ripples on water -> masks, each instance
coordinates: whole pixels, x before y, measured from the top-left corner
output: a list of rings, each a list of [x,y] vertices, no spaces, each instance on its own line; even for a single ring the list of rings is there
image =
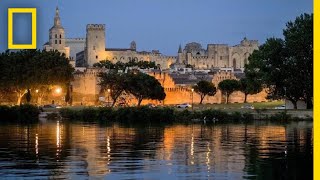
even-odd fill
[[[108,126],[95,124],[72,123],[60,121],[55,122],[51,121],[43,123],[28,125],[12,124],[0,125],[0,178],[45,179],[49,178],[56,179],[85,179],[91,177],[110,179],[312,179],[313,147],[312,141],[313,131],[312,122],[304,122],[284,124],[273,124],[266,122],[262,122],[251,124],[227,124],[202,126],[204,125],[128,126],[113,124]]]

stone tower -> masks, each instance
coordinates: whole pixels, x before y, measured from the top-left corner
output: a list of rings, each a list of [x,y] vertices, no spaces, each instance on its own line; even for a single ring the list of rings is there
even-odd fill
[[[178,51],[178,55],[177,62],[178,64],[182,64],[183,62],[183,57],[182,48],[180,44]]]
[[[66,46],[66,44],[65,31],[61,24],[60,16],[58,7],[57,6],[54,19],[54,23],[52,27],[49,31],[49,42],[48,42],[44,45],[44,49],[47,51],[53,51],[57,50],[58,51],[62,54],[66,54],[64,55],[68,58],[70,58],[70,47]],[[74,61],[70,62],[74,67]]]
[[[59,15],[59,10],[57,6],[54,19],[54,23],[53,27],[49,30],[49,43],[52,48],[60,51],[65,49],[65,31],[61,24],[60,16]]]
[[[105,59],[106,46],[105,29],[105,25],[103,24],[88,24],[86,28],[86,41],[85,54],[86,66],[91,67],[93,66],[93,64]]]
[[[134,41],[132,41],[130,45],[130,49],[134,50],[135,52],[136,50],[136,42]]]

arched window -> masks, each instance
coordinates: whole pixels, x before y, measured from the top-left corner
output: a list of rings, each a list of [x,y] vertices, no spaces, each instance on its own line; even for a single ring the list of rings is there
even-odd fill
[[[59,40],[59,44],[61,44],[61,40]]]
[[[233,59],[233,68],[236,68],[236,59]]]
[[[57,44],[57,40],[55,40],[55,44]]]
[[[55,36],[56,39],[58,37],[56,33]]]
[[[60,38],[61,40],[62,36],[60,33]]]

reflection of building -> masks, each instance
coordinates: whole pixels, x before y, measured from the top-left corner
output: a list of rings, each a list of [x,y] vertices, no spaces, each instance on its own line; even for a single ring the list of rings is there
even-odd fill
[[[115,124],[108,126],[93,124],[72,123],[67,121],[49,121],[43,124],[31,125],[3,125],[0,129],[0,147],[4,148],[5,152],[0,154],[3,167],[0,171],[2,175],[7,175],[9,168],[20,174],[25,173],[36,176],[48,176],[52,179],[72,177],[78,179],[87,176],[101,178],[111,173],[117,179],[124,179],[123,174],[131,175],[140,172],[149,172],[153,175],[166,172],[172,176],[178,175],[182,176],[187,175],[189,179],[222,179],[242,179],[244,175],[256,175],[259,170],[266,174],[277,170],[281,171],[290,168],[296,171],[299,167],[312,166],[313,128],[312,122],[302,122],[277,125],[273,124],[261,125],[259,121],[256,125],[240,124],[217,124],[213,126],[193,125],[167,125],[163,127],[125,127]],[[37,168],[37,171],[26,171],[24,163],[29,163],[28,169]],[[279,167],[281,169],[273,169],[267,162]],[[32,160],[40,160],[41,167],[36,163]],[[248,172],[248,168],[258,168]],[[298,159],[303,159],[302,163],[298,163]],[[277,176],[276,172],[268,175]],[[305,176],[304,172],[299,176]],[[289,157],[287,162],[285,156]]]

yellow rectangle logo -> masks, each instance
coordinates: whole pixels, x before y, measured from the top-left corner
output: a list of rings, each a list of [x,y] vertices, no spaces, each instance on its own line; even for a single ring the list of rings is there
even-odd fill
[[[36,49],[37,47],[37,9],[35,8],[8,8],[8,49]],[[32,43],[30,44],[14,44],[13,41],[13,14],[15,13],[31,13],[32,19]]]

